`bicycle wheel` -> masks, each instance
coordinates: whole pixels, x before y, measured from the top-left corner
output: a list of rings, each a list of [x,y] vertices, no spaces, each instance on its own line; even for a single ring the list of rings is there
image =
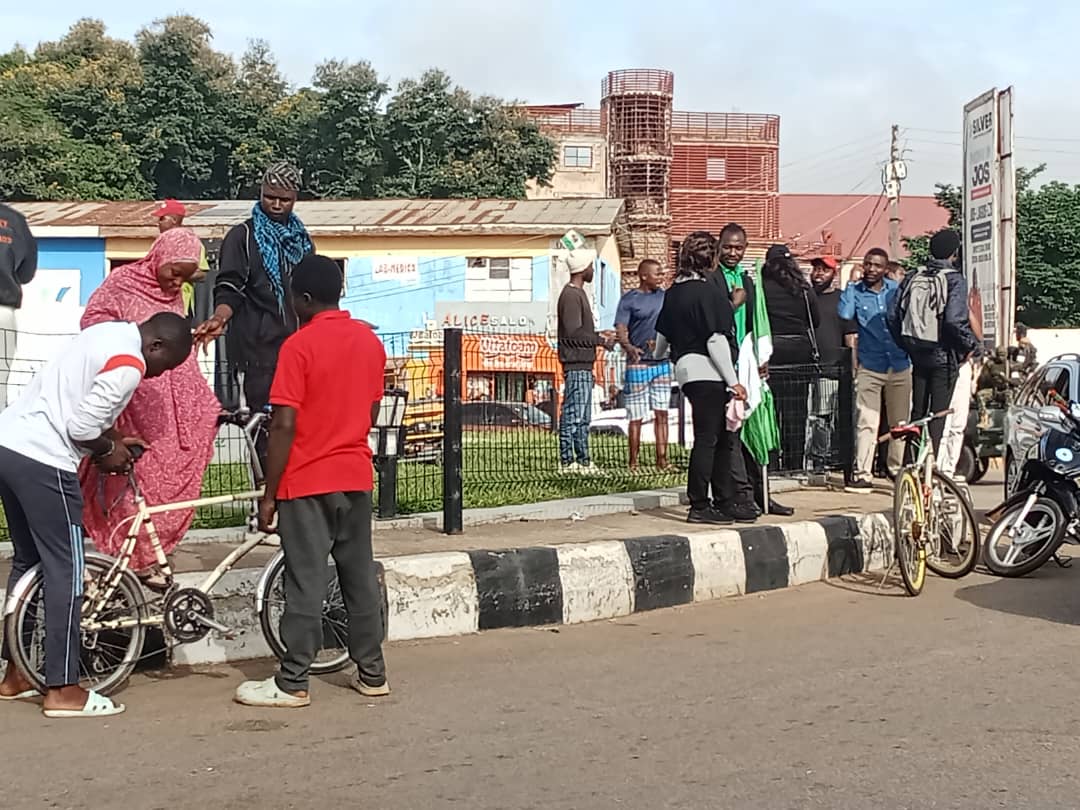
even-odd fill
[[[911,596],[917,596],[921,591],[925,582],[926,558],[924,539],[924,513],[921,489],[917,477],[910,468],[906,468],[897,476],[894,494],[893,520],[896,543],[896,556],[905,588]]]
[[[83,616],[79,667],[80,685],[104,695],[112,694],[127,680],[141,656],[146,630],[143,620],[144,596],[136,578],[129,572],[125,572],[108,603],[93,616]],[[45,630],[44,582],[40,567],[35,567],[24,576],[32,578],[8,616],[5,628],[6,640],[14,663],[39,692],[46,689],[44,644]],[[105,577],[111,569],[114,561],[105,555],[88,554],[85,563],[83,607],[85,613],[105,586]]]
[[[1017,503],[1010,509],[991,527],[984,544],[984,557],[987,568],[997,576],[1010,577],[1024,576],[1038,569],[1050,559],[1064,541],[1068,523],[1063,510],[1054,500],[1046,497],[1038,497],[1021,524],[1018,520],[1026,502]]]
[[[311,666],[311,673],[317,675],[334,673],[343,669],[349,664],[348,639],[348,617],[343,601],[335,566],[331,560],[328,564],[329,589],[327,597],[324,601],[322,622],[323,644]],[[280,660],[284,657],[286,647],[280,638],[280,623],[285,604],[284,571],[284,554],[279,551],[266,567],[258,594],[256,608],[259,614],[261,630],[272,652]]]
[[[965,576],[973,570],[977,562],[981,539],[975,516],[969,498],[950,478],[935,469],[933,474],[931,494],[931,513],[926,516],[927,532],[927,567],[936,574],[945,578],[955,579]]]

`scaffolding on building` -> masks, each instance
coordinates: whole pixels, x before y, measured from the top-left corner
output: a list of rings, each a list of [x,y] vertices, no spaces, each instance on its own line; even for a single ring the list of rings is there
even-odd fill
[[[631,253],[623,279],[625,287],[637,285],[636,275],[633,271],[634,263],[645,258],[653,258],[667,265],[671,226],[671,216],[669,204],[672,155],[673,72],[661,70],[623,70],[610,72],[601,84],[601,119],[608,147],[608,195],[625,200]]]

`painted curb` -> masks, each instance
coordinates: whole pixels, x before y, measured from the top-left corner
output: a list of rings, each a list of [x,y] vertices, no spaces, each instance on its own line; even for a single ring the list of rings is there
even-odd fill
[[[686,534],[659,535],[589,543],[496,550],[457,551],[383,558],[388,641],[400,641],[464,635],[492,629],[581,623],[616,618],[650,610],[786,588],[845,575],[885,569],[892,563],[892,530],[885,514],[840,515],[779,526],[762,525]],[[200,642],[178,647],[173,660],[180,665],[217,664],[270,656],[254,608],[254,591],[261,569],[235,569],[218,584],[214,599],[216,618],[233,631],[230,640],[213,634]],[[206,574],[195,572],[178,576],[182,588],[196,585]]]

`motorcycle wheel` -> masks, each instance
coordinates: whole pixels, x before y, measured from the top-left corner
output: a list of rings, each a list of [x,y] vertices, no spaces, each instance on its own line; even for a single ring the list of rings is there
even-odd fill
[[[984,543],[983,556],[987,568],[995,575],[1012,578],[1024,576],[1038,569],[1050,559],[1063,542],[1068,522],[1062,509],[1053,499],[1039,496],[1020,527],[1015,524],[1024,507],[1024,502],[1018,503],[1007,511],[991,528]]]

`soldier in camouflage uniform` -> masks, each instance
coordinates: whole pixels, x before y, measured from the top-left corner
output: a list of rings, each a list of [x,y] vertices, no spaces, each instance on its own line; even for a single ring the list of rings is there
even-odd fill
[[[988,428],[990,423],[989,412],[991,406],[995,408],[1002,408],[1007,405],[1010,387],[1006,361],[1006,350],[998,347],[984,363],[978,379],[976,396],[978,405],[979,423],[980,428]]]

